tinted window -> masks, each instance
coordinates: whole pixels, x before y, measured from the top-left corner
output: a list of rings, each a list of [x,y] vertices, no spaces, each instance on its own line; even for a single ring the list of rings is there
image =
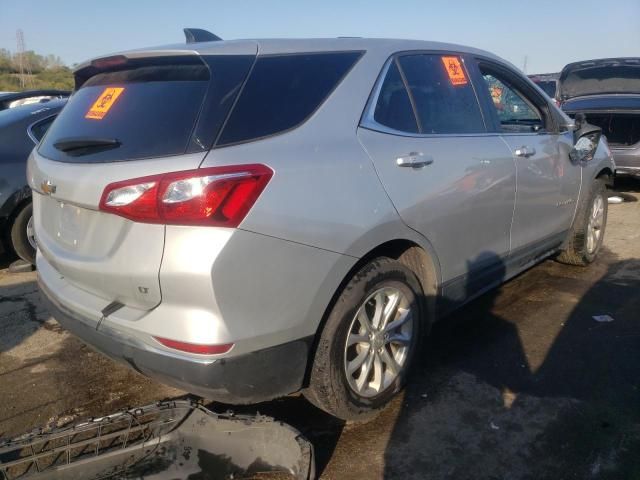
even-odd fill
[[[498,74],[483,71],[483,78],[491,98],[501,125],[501,130],[505,132],[528,132],[537,131],[541,129],[543,125],[543,117],[537,109],[520,91],[510,85],[506,79],[498,78]]]
[[[399,57],[399,61],[407,82],[416,110],[420,132],[424,134],[457,134],[485,132],[485,126],[479,105],[476,96],[461,59],[455,56],[427,55],[410,55]]]
[[[127,61],[123,64],[107,67],[107,71],[98,72],[96,67],[87,67],[86,80],[72,97],[42,142],[39,152],[50,159],[68,162],[105,162],[173,155],[205,150],[211,147],[255,59],[255,55],[223,56],[189,56],[175,57],[154,57]],[[70,150],[61,146],[71,140],[117,140],[117,145]],[[84,81],[86,72],[82,71],[78,75]]]
[[[375,108],[374,115],[374,120],[380,124],[399,131],[414,133],[418,133],[418,127],[408,94],[395,61],[393,61],[390,65],[379,94]]]
[[[55,160],[71,162],[105,162],[180,154],[184,153],[200,109],[208,84],[209,75],[207,67],[198,59],[198,63],[173,65],[150,65],[97,74],[89,79],[70,99],[39,148],[40,154]],[[79,156],[63,152],[53,145],[68,138],[89,139],[116,139],[120,144],[117,148],[88,150]]]
[[[269,56],[258,58],[217,144],[221,146],[252,140],[289,130],[303,123],[323,102],[355,63],[360,56],[360,52],[297,54],[293,55]]]
[[[44,136],[44,135],[49,128],[55,119],[55,115],[51,117],[47,118],[36,123],[31,127],[31,133],[34,138],[38,143]]]

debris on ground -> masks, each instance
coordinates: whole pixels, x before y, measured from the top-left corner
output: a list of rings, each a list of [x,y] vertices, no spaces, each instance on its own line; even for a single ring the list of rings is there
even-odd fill
[[[608,197],[608,203],[611,204],[620,204],[624,202],[624,199],[620,196],[619,196],[615,195],[617,196],[612,196]]]
[[[260,415],[217,414],[198,404],[188,401],[165,401],[157,404],[128,410],[63,428],[37,431],[0,443],[0,477],[4,480],[30,479],[45,480],[69,478],[96,479],[172,479],[207,478],[224,480],[237,479],[314,479],[315,475],[313,447],[298,431],[288,425]]]
[[[598,322],[603,323],[613,322],[614,320],[611,316],[607,315],[596,315],[592,317],[593,319],[594,320]]]
[[[34,266],[30,263],[23,260],[17,260],[10,264],[8,269],[10,273],[23,273],[30,272],[34,270]]]

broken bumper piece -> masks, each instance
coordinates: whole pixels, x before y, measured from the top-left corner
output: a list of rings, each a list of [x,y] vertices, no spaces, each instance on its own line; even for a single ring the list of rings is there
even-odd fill
[[[186,401],[168,401],[118,413],[86,422],[49,431],[34,432],[0,444],[0,480],[29,479],[39,480],[79,478],[84,479],[176,479],[199,478],[232,479],[315,479],[313,447],[300,433],[290,426],[263,416],[217,414],[199,405]]]

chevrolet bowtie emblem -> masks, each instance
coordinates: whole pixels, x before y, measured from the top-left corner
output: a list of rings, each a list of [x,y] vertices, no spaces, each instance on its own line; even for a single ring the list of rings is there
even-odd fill
[[[41,183],[41,189],[44,194],[51,195],[55,193],[57,187],[50,181],[48,180]]]

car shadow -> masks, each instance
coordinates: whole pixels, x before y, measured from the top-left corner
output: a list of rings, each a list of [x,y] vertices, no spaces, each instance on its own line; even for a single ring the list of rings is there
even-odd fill
[[[551,262],[514,280],[506,297],[494,290],[468,305],[435,326],[419,365],[410,383],[385,451],[384,478],[472,479],[632,478],[640,474],[640,462],[637,456],[640,446],[640,296],[640,260],[615,261],[608,265],[601,257],[598,262],[603,276],[589,288],[585,286],[591,270],[564,266]],[[569,298],[581,298],[573,310],[566,306]],[[612,322],[597,322],[593,316],[610,315]],[[568,316],[561,315],[563,308],[569,308]]]
[[[632,177],[634,176],[616,176],[612,192],[623,197],[627,201],[638,201],[638,193],[640,193],[640,176]]]
[[[45,316],[39,314],[39,294],[35,280],[2,282],[3,277],[16,275],[15,279],[21,279],[20,274],[13,274],[5,270],[15,260],[5,255],[0,255],[0,354],[8,351],[20,344],[42,326]]]
[[[10,265],[15,259],[12,258],[8,255],[4,253],[0,253],[0,270],[7,269]]]

